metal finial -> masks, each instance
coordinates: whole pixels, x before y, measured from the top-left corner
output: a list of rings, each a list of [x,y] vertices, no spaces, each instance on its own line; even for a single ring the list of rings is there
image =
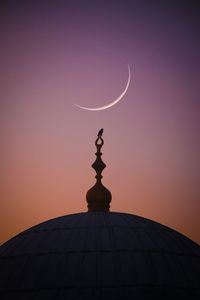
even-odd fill
[[[104,143],[104,141],[102,137],[103,132],[103,128],[98,132],[97,137],[95,143],[97,150],[98,151],[94,154],[96,155],[96,159],[92,166],[96,172],[96,177],[95,175],[96,180],[96,184],[87,192],[86,197],[88,204],[88,210],[89,212],[94,211],[109,211],[110,204],[112,196],[109,190],[103,186],[102,182],[101,181],[102,176],[101,174],[106,165],[102,160],[101,157],[102,156],[101,149]]]

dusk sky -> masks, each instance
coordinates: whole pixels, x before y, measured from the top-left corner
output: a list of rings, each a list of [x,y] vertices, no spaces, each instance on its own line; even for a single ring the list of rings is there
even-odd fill
[[[1,1],[0,8],[0,78],[1,86],[0,109],[1,138],[0,243],[4,242],[18,233],[42,221],[59,216],[88,210],[85,197],[87,191],[95,182],[95,173],[91,166],[95,159],[95,138],[100,128],[104,127],[103,159],[107,166],[103,173],[103,183],[112,193],[111,210],[130,213],[152,219],[179,231],[200,244],[200,182],[200,137],[199,130],[200,126],[199,77],[200,64],[199,19],[197,1],[27,1]],[[117,98],[125,87],[128,76],[128,63],[131,70],[131,81],[127,93],[119,103],[109,109],[96,112],[86,111],[76,107],[74,103],[84,106],[96,107],[105,105]]]

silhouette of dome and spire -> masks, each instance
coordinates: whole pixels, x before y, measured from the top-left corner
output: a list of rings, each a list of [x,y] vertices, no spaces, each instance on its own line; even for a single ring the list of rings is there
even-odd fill
[[[58,300],[65,299],[110,299],[170,299],[175,297],[179,299],[200,299],[200,248],[197,244],[181,234],[165,226],[142,217],[125,213],[110,212],[111,193],[101,183],[101,173],[106,166],[101,159],[101,148],[104,144],[102,137],[103,130],[101,129],[95,143],[97,148],[96,159],[92,166],[96,171],[96,184],[87,192],[88,212],[67,215],[53,219],[32,227],[11,239],[0,247],[0,300],[39,300],[54,299]]]

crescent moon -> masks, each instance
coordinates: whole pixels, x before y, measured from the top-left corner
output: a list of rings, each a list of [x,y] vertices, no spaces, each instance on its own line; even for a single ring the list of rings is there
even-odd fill
[[[128,64],[128,78],[125,88],[121,94],[113,101],[108,104],[101,107],[97,107],[93,108],[89,107],[81,106],[75,103],[73,104],[80,108],[86,110],[93,111],[97,111],[104,110],[113,106],[116,104],[123,98],[127,91],[130,83],[131,78],[130,67]]]

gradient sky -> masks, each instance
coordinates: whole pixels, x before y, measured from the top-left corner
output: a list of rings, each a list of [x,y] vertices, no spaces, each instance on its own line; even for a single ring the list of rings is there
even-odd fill
[[[200,209],[199,158],[200,144],[199,129],[200,125],[199,82],[199,56],[200,52],[198,10],[193,1],[30,1],[7,1],[1,1],[0,14],[1,51],[0,56],[1,107],[0,112],[1,134],[1,181],[0,238],[1,243],[27,228],[48,219],[77,212],[86,211],[85,193],[95,182],[95,173],[91,166],[95,158],[94,140],[99,129],[104,127],[104,136],[103,159],[107,166],[103,173],[103,183],[112,193],[111,210],[126,212],[143,216],[162,223],[186,235],[200,244]],[[110,109],[98,112],[85,111],[73,106],[74,101],[84,106],[98,106],[105,105],[119,96],[126,84],[128,74],[127,63],[130,64],[132,79],[127,93],[120,103]]]

